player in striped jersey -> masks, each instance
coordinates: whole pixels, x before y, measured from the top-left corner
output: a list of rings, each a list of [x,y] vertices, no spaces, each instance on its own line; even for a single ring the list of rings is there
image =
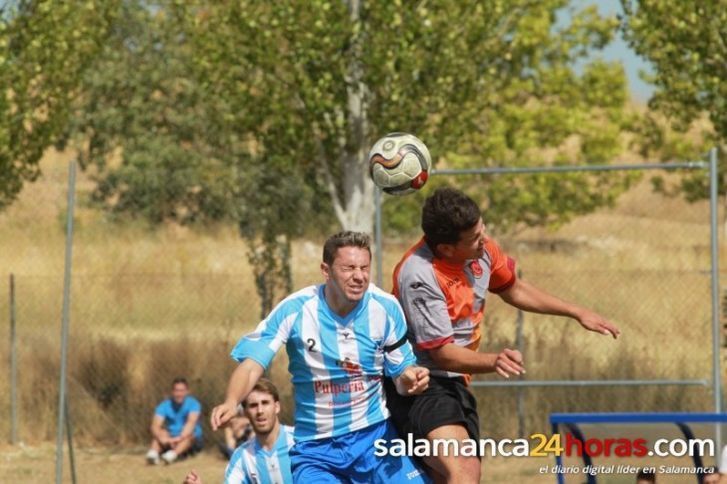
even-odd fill
[[[243,402],[244,411],[254,429],[255,437],[237,448],[230,460],[225,475],[225,484],[289,484],[293,483],[290,469],[289,450],[294,444],[292,427],[281,425],[278,419],[280,409],[279,396],[276,388],[269,380],[262,378],[255,384],[252,391]]]
[[[241,445],[235,450],[228,464],[225,474],[224,484],[293,484],[290,467],[289,450],[294,444],[292,427],[281,425],[278,419],[280,408],[278,391],[271,381],[261,377],[243,403],[244,412],[254,430],[254,437]],[[201,478],[195,470],[186,475],[185,484],[202,484]]]
[[[324,245],[321,269],[326,283],[300,290],[282,301],[252,333],[242,338],[231,353],[240,364],[231,377],[224,403],[214,408],[211,417],[212,428],[216,429],[233,417],[238,402],[246,397],[280,347],[286,345],[295,393],[295,446],[290,451],[294,482],[425,482],[426,478],[409,458],[375,457],[373,442],[378,439],[392,440],[398,438],[389,420],[382,383],[384,375],[392,378],[400,394],[415,395],[425,390],[429,382],[428,370],[417,366],[410,343],[406,340],[406,325],[402,309],[394,297],[369,283],[371,253],[368,235],[354,232],[342,232],[329,238]]]

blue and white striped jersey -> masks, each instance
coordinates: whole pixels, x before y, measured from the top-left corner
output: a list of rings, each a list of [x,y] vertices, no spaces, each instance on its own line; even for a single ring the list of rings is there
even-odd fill
[[[295,389],[295,441],[301,441],[338,436],[373,425],[388,418],[382,382],[383,375],[398,377],[406,367],[416,363],[410,343],[406,339],[406,324],[401,306],[393,296],[370,284],[362,300],[346,317],[341,318],[328,307],[324,295],[324,285],[310,286],[291,295],[281,302],[253,332],[240,340],[232,351],[232,357],[238,361],[250,358],[267,368],[279,348],[285,344],[289,358],[289,369]]]
[[[225,472],[225,484],[293,484],[289,454],[289,450],[294,444],[293,435],[294,429],[288,426],[280,425],[280,432],[273,448],[269,452],[259,445],[257,438],[253,438],[239,446],[232,455]]]

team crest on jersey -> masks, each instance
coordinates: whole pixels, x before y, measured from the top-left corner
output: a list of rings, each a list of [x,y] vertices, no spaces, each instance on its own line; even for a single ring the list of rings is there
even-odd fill
[[[482,277],[484,272],[478,260],[473,260],[469,265],[471,271],[474,277],[478,279]]]
[[[351,361],[348,357],[343,360],[337,360],[337,365],[343,369],[347,373],[351,376],[359,376],[363,373],[360,365]]]

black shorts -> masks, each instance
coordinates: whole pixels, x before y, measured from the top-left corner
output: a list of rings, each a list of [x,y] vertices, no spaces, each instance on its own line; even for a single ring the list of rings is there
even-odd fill
[[[420,395],[409,397],[399,395],[391,378],[385,378],[384,385],[386,393],[387,405],[398,432],[403,437],[410,433],[416,438],[425,438],[432,430],[445,425],[459,424],[465,427],[471,439],[480,440],[479,420],[475,398],[467,388],[462,378],[452,378],[431,376],[428,389]]]

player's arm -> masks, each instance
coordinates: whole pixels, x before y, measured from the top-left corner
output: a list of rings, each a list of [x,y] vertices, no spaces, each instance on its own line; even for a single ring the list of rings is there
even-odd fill
[[[237,414],[237,408],[240,402],[245,399],[264,372],[264,367],[259,363],[248,357],[240,363],[233,372],[230,378],[227,389],[224,403],[213,408],[211,416],[211,425],[213,430],[216,430],[226,423]]]
[[[518,350],[505,349],[498,353],[483,353],[459,346],[453,343],[449,343],[429,350],[429,355],[440,369],[460,373],[490,373],[495,372],[504,377],[509,378],[509,375],[519,375],[525,372],[522,356]]]
[[[254,332],[247,335],[238,342],[231,352],[231,356],[240,363],[233,372],[229,380],[224,403],[215,407],[212,412],[210,418],[212,429],[216,430],[237,414],[238,404],[245,399],[271,362],[277,352],[287,341],[290,333],[291,324],[286,324],[294,320],[301,307],[299,300],[286,298],[259,324]]]
[[[602,316],[588,309],[563,300],[546,292],[523,280],[517,279],[511,286],[498,294],[508,303],[520,309],[531,312],[569,317],[575,319],[586,329],[616,338],[621,333],[617,327]]]
[[[224,438],[226,447],[230,449],[234,449],[237,445],[237,440],[235,436],[235,431],[229,426],[224,428]]]

